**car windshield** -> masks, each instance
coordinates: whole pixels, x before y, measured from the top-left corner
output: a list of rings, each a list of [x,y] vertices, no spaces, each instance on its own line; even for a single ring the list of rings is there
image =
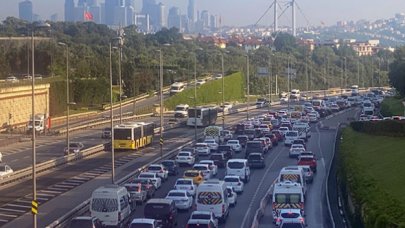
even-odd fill
[[[197,172],[185,172],[184,176],[189,177],[196,177],[200,174]]]
[[[6,166],[4,165],[0,165],[0,172],[5,172],[6,170]]]
[[[227,144],[238,144],[240,142],[236,141],[228,141]]]
[[[69,227],[72,228],[78,228],[89,227],[93,227],[92,220],[88,219],[73,219]]]
[[[185,157],[189,156],[189,153],[188,153],[182,152],[184,153],[179,153],[178,156],[187,156]]]
[[[207,148],[207,145],[203,144],[198,144],[197,143],[196,148]]]
[[[154,171],[158,171],[162,169],[161,168],[160,166],[150,166],[149,165],[148,170]]]
[[[175,111],[187,111],[187,108],[183,106],[179,107],[177,107],[176,106]]]
[[[210,140],[206,140],[203,142],[208,143],[215,143],[215,140],[212,140],[208,139]]]
[[[289,137],[294,137],[298,136],[298,132],[290,131],[286,133],[286,136]]]
[[[241,169],[245,167],[245,164],[242,162],[238,162],[234,161],[236,162],[228,162],[228,168],[233,169]]]
[[[204,171],[209,169],[205,166],[199,166],[201,165],[197,166],[194,166],[194,169],[197,170]]]
[[[206,220],[210,220],[211,218],[210,214],[192,214],[191,219],[199,219]]]
[[[225,177],[224,180],[226,182],[239,182],[239,179],[235,177]]]
[[[185,195],[185,193],[181,192],[169,192],[167,196],[172,197],[184,197]]]
[[[261,160],[261,156],[259,155],[249,155],[248,159],[251,160]]]
[[[192,184],[192,180],[177,180],[176,185],[191,185]]]
[[[163,161],[162,164],[163,165],[167,167],[174,166],[174,162],[172,161]]]
[[[155,175],[151,174],[141,174],[140,173],[139,178],[155,178]]]

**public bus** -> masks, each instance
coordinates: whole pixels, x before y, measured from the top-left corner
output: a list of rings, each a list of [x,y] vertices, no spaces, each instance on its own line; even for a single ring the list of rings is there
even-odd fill
[[[198,107],[194,108],[194,107],[188,109],[188,113],[187,126],[189,126],[194,127],[196,122],[197,127],[204,127],[215,124],[217,119],[218,111],[217,107]],[[196,117],[194,116],[197,115]]]
[[[154,123],[136,122],[128,122],[114,127],[114,149],[121,150],[136,150],[146,146],[152,144],[153,140],[155,125]]]

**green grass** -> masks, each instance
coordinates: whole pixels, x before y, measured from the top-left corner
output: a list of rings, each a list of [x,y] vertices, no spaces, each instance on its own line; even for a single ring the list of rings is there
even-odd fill
[[[222,80],[213,80],[206,83],[202,85],[197,88],[197,105],[214,104],[218,104],[222,102],[222,93],[218,93],[222,91]],[[243,78],[242,73],[238,72],[228,76],[224,77],[224,92],[225,90],[224,98],[226,102],[235,101],[240,101],[245,99],[244,89],[244,82]],[[167,109],[173,110],[177,104],[186,104],[193,105],[194,103],[193,96],[194,98],[194,87],[191,87],[182,92],[171,97],[165,100],[164,104]]]
[[[381,114],[386,117],[389,116],[400,116],[404,115],[404,106],[402,103],[403,100],[399,98],[395,97],[388,97],[384,99],[381,105]]]
[[[368,217],[373,224],[380,222],[376,216],[385,214],[390,218],[394,219],[396,224],[405,223],[405,206],[405,196],[404,192],[405,186],[405,171],[404,167],[405,161],[405,138],[398,137],[375,136],[357,132],[347,127],[342,134],[341,152],[343,169],[350,189],[353,194],[356,201],[364,206],[369,214]]]

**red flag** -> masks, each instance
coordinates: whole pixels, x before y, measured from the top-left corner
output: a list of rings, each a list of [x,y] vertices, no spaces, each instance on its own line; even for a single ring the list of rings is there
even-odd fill
[[[85,11],[84,14],[84,19],[87,21],[93,20],[93,16],[91,12],[89,12]]]

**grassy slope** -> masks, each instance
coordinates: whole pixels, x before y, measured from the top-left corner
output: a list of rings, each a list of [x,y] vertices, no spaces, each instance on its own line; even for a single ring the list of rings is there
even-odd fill
[[[395,97],[389,97],[385,98],[381,105],[381,114],[384,116],[393,116],[397,115],[402,116],[404,113],[404,106],[402,103],[402,99],[399,99]]]
[[[343,133],[342,137],[341,152],[343,158],[344,164],[347,168],[349,179],[352,183],[352,188],[363,198],[360,200],[370,199],[376,203],[380,200],[384,201],[387,200],[384,193],[386,193],[394,199],[398,200],[401,205],[405,205],[405,196],[404,192],[405,186],[405,138],[397,137],[374,136],[356,132],[350,128],[346,128]],[[399,215],[404,222],[405,216]],[[356,191],[355,186],[360,187]],[[377,211],[385,210],[381,208]]]
[[[218,93],[222,90],[222,80],[213,80],[206,83],[202,85],[197,88],[197,105],[210,104],[219,104],[222,100],[222,94]],[[242,74],[238,72],[224,78],[225,102],[240,100],[244,99],[244,83]],[[173,96],[166,100],[164,104],[167,109],[173,110],[176,105],[181,104],[186,104],[193,105],[193,99],[191,99],[194,95],[194,87],[191,87],[180,93]]]

